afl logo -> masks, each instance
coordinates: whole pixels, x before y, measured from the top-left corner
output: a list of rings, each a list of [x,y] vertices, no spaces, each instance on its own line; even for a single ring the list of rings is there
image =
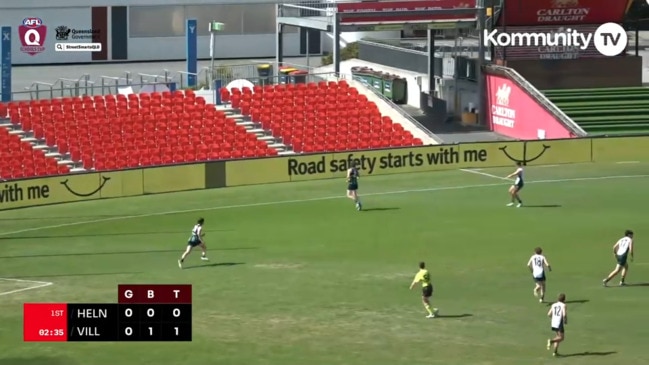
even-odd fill
[[[33,17],[29,17],[24,19],[18,29],[18,31],[21,43],[21,51],[32,56],[42,52],[46,49],[44,46],[47,33],[47,27],[45,26],[40,18]]]

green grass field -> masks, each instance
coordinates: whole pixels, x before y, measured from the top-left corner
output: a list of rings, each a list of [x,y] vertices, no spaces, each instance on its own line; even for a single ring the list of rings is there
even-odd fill
[[[508,182],[489,176],[462,171],[366,177],[361,182],[365,211],[356,212],[352,202],[341,197],[345,187],[343,179],[199,191],[59,205],[0,212],[0,277],[53,282],[50,286],[0,296],[0,365],[220,364],[273,365],[460,364],[485,365],[588,364],[649,364],[649,353],[644,346],[649,335],[646,306],[649,295],[649,258],[642,247],[647,226],[649,164],[583,164],[527,168],[524,209],[505,207]],[[22,343],[22,303],[27,302],[116,302],[119,283],[193,283],[193,343]],[[554,269],[547,280],[550,300],[560,292],[568,294],[570,319],[561,353],[569,356],[554,359],[544,345],[550,334],[547,307],[532,296],[533,282],[525,266],[534,246],[542,246]],[[603,288],[600,281],[615,266],[611,248],[627,227],[636,231],[637,254],[628,278],[630,286]],[[435,287],[434,302],[443,317],[425,320],[419,290],[407,291],[420,259],[428,263]],[[198,253],[190,256],[183,271],[175,265],[197,217],[204,216],[211,263],[200,262]],[[0,279],[0,293],[20,289],[20,283]],[[487,169],[478,172],[503,176],[512,169]]]

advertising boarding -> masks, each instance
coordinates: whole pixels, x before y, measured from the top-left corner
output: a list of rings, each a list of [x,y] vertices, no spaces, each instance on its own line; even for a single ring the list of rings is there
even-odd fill
[[[493,131],[512,138],[527,140],[540,139],[551,139],[572,138],[576,136],[569,130],[547,110],[541,106],[525,91],[509,79],[492,75],[486,75],[488,106],[488,114],[490,126]]]

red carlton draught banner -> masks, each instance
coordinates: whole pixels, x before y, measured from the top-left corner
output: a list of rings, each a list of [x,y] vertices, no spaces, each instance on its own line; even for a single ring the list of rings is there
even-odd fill
[[[537,25],[564,25],[587,24],[603,24],[608,22],[621,23],[625,15],[630,0],[508,0],[507,0],[504,13],[499,16],[499,25],[520,25],[524,26]]]
[[[379,1],[368,2],[338,3],[337,8],[338,13],[342,14],[341,19],[341,24],[373,23],[394,22],[419,21],[434,21],[447,20],[470,19],[475,18],[475,16],[469,15],[422,15],[400,16],[390,16],[390,13],[400,11],[417,11],[468,8],[476,6],[474,1],[460,0],[422,0],[418,1],[389,1],[385,2]],[[373,11],[377,16],[367,17],[354,16],[354,13],[368,13]]]
[[[512,81],[506,78],[492,75],[486,75],[490,126],[493,131],[509,137],[523,140],[572,138],[576,137],[571,131],[540,105],[525,91]]]

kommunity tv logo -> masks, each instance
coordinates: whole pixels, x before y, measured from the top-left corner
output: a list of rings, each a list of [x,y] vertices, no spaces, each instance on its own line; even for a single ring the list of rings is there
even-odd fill
[[[567,27],[563,27],[551,32],[503,32],[497,29],[490,31],[484,29],[483,42],[486,47],[492,46],[499,47],[526,47],[547,46],[554,47],[559,46],[572,47],[576,47],[582,50],[588,49],[592,43],[600,54],[608,57],[617,56],[625,51],[628,43],[628,37],[626,32],[622,26],[616,23],[606,23],[599,26],[594,33],[590,32],[583,32]]]

